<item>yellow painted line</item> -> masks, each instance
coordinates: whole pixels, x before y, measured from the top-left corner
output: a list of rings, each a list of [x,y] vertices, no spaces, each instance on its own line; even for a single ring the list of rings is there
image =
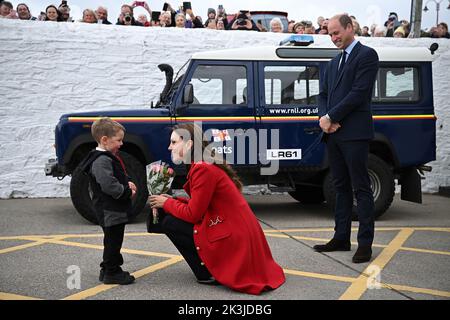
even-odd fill
[[[436,117],[435,115],[431,114],[427,114],[423,115],[377,115],[373,116],[373,119],[435,119]]]
[[[102,233],[98,233],[100,234],[74,234],[66,235],[65,238],[101,238],[105,235]],[[139,233],[135,232],[137,233],[125,233],[124,236],[127,237],[136,237],[151,236],[149,237],[156,236],[163,236],[163,234],[148,233],[146,232]]]
[[[121,253],[135,254],[137,255],[152,256],[168,258],[173,258],[178,257],[178,255],[162,253],[158,252],[154,252],[139,250],[122,248]],[[49,243],[57,244],[61,245],[72,246],[76,247],[93,249],[102,250],[104,249],[103,245],[96,245],[76,242],[57,240],[50,240]]]
[[[35,241],[59,238],[57,239],[74,238],[99,238],[104,236],[103,232],[96,234],[66,234],[44,235],[22,235],[12,236],[0,237],[0,240],[24,240]],[[136,232],[137,233],[125,233],[125,236],[131,236],[129,237],[140,236],[162,236],[162,234],[157,234],[144,232],[140,233]]]
[[[18,240],[33,241],[30,243],[28,243],[11,247],[3,249],[0,250],[0,254],[8,253],[21,250],[40,245],[49,243],[55,240],[58,240],[62,237],[48,238],[35,237],[26,236],[21,238],[17,238],[14,240]]]
[[[368,271],[378,269],[379,274],[382,270],[393,257],[402,246],[413,233],[414,229],[410,228],[406,228],[401,230],[397,235],[389,244],[373,261],[363,272],[357,279],[344,293],[339,299],[342,300],[356,300],[361,298],[361,297],[367,289],[367,281],[368,279],[367,274],[372,273],[373,278],[378,275]]]
[[[337,276],[326,274],[315,273],[289,269],[283,269],[284,273],[292,275],[318,279],[336,281],[340,282],[353,283],[359,279],[357,278],[348,277],[342,276]],[[381,287],[388,289],[394,289],[400,291],[412,292],[422,294],[426,294],[435,296],[446,297],[450,297],[450,292],[425,288],[423,288],[408,286],[392,284],[387,284],[381,283]]]
[[[38,298],[21,295],[14,294],[2,292],[0,292],[0,300],[43,300]]]
[[[450,232],[450,228],[434,227],[417,227],[413,229],[416,231],[429,231],[446,232]]]
[[[432,254],[445,255],[450,255],[450,252],[446,251],[441,251],[425,249],[416,248],[408,247],[401,247],[400,250],[404,251],[408,251],[424,253]]]
[[[63,298],[63,300],[80,300],[88,298],[96,295],[102,292],[109,290],[118,286],[119,285],[107,285],[103,284],[83,291],[67,297]],[[167,260],[148,267],[138,271],[132,274],[135,278],[139,278],[143,276],[156,271],[167,267],[178,262],[183,260],[182,256],[177,256]]]
[[[261,120],[273,120],[277,121],[290,120],[296,120],[315,121],[319,120],[319,117],[317,116],[263,116],[262,115]]]
[[[286,274],[288,274],[306,277],[326,280],[330,280],[343,282],[352,283],[358,279],[356,278],[341,276],[337,276],[333,275],[316,273],[300,271],[296,270],[288,269],[283,269]]]
[[[113,120],[118,121],[148,121],[163,120],[165,121],[170,120],[170,117],[109,117]],[[95,121],[101,118],[102,117],[68,117],[68,121]]]
[[[421,294],[425,294],[437,296],[450,298],[450,292],[446,291],[436,290],[432,289],[422,288],[407,286],[400,285],[382,284],[382,287],[388,288],[392,288],[399,291],[404,291],[417,293]]]
[[[49,241],[36,241],[29,243],[15,246],[3,249],[0,250],[0,254],[3,254],[12,252],[25,249],[28,248],[44,244],[48,242]]]
[[[268,230],[263,230],[264,232],[269,233],[278,233],[285,232],[283,233],[296,232],[330,232],[334,231],[334,228],[330,227],[331,228],[300,228],[290,229]],[[375,229],[375,232],[380,231],[396,231],[401,230],[405,228],[409,228],[411,227],[380,227]],[[354,231],[358,231],[358,227],[352,227],[351,230]],[[433,228],[428,228],[426,228],[431,230],[429,231],[434,231]],[[420,229],[418,228],[410,228],[415,230]],[[439,229],[447,229],[445,228],[436,228]]]

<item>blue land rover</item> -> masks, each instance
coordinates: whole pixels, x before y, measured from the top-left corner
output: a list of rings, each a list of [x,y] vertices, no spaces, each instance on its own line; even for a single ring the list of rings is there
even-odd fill
[[[303,41],[274,47],[262,47],[243,50],[234,49],[194,54],[175,75],[172,68],[165,64],[158,66],[166,74],[166,84],[158,102],[147,109],[75,113],[62,115],[55,131],[56,159],[51,159],[46,165],[46,174],[60,178],[71,174],[70,192],[73,204],[79,213],[91,222],[96,223],[90,193],[89,180],[76,166],[95,145],[90,132],[91,123],[102,116],[108,116],[124,125],[126,129],[124,144],[121,149],[128,173],[140,190],[133,203],[133,217],[141,212],[147,201],[145,166],[156,160],[161,160],[174,166],[177,176],[174,187],[180,187],[186,173],[183,167],[173,165],[167,149],[172,126],[181,122],[196,122],[200,124],[218,153],[222,153],[233,166],[247,185],[267,184],[270,189],[287,192],[301,203],[308,204],[325,202],[333,208],[335,195],[331,181],[326,150],[320,139],[317,98],[327,62],[340,52],[336,49],[316,46],[312,41]],[[382,215],[392,203],[396,184],[401,185],[401,199],[421,203],[421,174],[431,168],[425,165],[436,158],[436,144],[432,76],[432,54],[438,47],[426,48],[376,48],[380,62],[372,99],[375,137],[370,145],[369,172],[374,195],[376,216]]]

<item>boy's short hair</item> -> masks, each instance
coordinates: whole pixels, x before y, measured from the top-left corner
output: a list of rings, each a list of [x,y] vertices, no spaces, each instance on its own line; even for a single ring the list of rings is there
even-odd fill
[[[125,133],[125,128],[119,123],[113,120],[108,117],[102,117],[94,122],[92,125],[91,129],[91,133],[93,137],[96,141],[98,144],[100,141],[101,137],[105,136],[109,138],[113,137],[114,136],[121,130]]]

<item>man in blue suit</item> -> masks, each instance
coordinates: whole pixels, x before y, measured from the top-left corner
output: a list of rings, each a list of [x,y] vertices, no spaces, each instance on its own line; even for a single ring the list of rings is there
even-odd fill
[[[326,143],[330,168],[336,193],[335,220],[335,233],[333,239],[324,245],[317,245],[313,247],[317,252],[350,251],[351,246],[350,242],[352,209],[353,205],[353,191],[357,200],[357,212],[359,220],[358,241],[358,248],[352,260],[355,264],[370,261],[372,253],[371,248],[374,236],[374,202],[368,174],[368,164],[369,142],[374,137],[373,123],[371,111],[371,96],[378,68],[378,56],[375,50],[361,44],[355,39],[352,21],[348,15],[344,14],[335,16],[329,20],[328,31],[334,44],[344,51],[329,62],[319,97],[319,123],[323,133],[323,139]]]

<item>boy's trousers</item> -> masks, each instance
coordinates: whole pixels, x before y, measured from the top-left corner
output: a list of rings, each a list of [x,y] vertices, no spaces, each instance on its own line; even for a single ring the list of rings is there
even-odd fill
[[[101,268],[105,270],[105,274],[111,275],[122,271],[121,267],[120,267],[123,263],[123,258],[120,252],[124,238],[125,224],[120,224],[109,227],[102,227],[104,234],[104,242],[103,261],[100,265]]]

